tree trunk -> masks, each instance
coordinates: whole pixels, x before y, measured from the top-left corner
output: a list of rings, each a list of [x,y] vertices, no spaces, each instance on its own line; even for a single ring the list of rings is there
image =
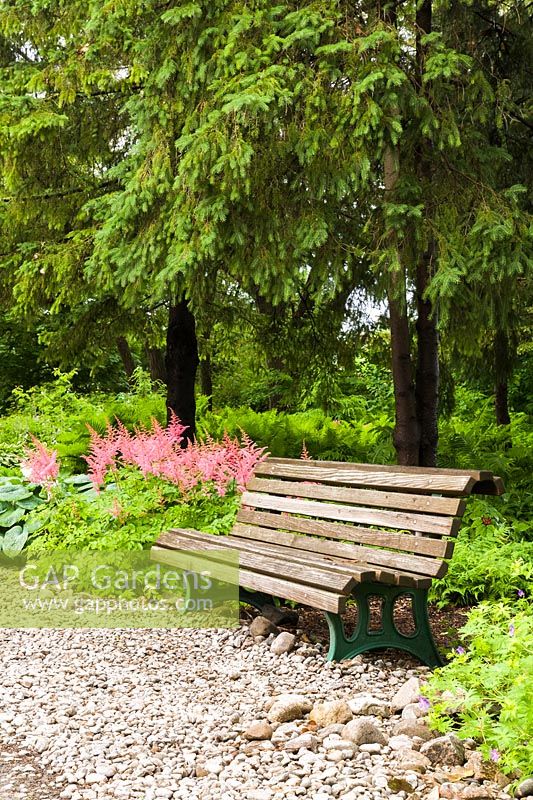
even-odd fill
[[[391,338],[392,371],[395,402],[395,426],[393,439],[399,465],[417,465],[419,456],[419,432],[417,419],[410,336],[407,310],[406,277],[405,267],[395,231],[391,230],[389,237],[389,246],[396,255],[395,260],[399,266],[394,265],[389,274],[388,302]],[[397,145],[389,144],[384,149],[383,161],[384,181],[384,202],[392,202],[400,175],[400,154]],[[396,8],[394,4],[383,6],[378,0],[378,13],[384,22],[393,27],[397,25]],[[398,116],[399,112],[398,108],[391,108],[392,116]]]
[[[165,360],[165,355],[161,348],[151,347],[145,344],[145,356],[147,361],[150,377],[153,382],[167,383]]]
[[[119,354],[123,364],[124,370],[129,381],[135,368],[135,364],[133,358],[129,345],[125,337],[119,335],[116,339],[116,343]]]
[[[416,279],[417,323],[416,409],[420,434],[419,461],[420,466],[436,466],[438,435],[439,367],[439,342],[436,313],[425,294],[431,278],[436,254],[435,242],[430,235],[426,250],[417,257]],[[416,11],[416,55],[418,92],[423,93],[423,77],[426,48],[421,41],[422,36],[432,32],[432,0],[423,0]],[[417,170],[422,193],[426,200],[425,207],[426,223],[431,216],[432,212],[428,205],[432,178],[431,144],[427,141],[421,141],[418,149]]]
[[[213,391],[211,361],[210,355],[207,352],[200,362],[200,381],[202,394],[207,395],[208,406],[208,410],[212,412],[213,406],[212,397]]]
[[[494,345],[495,396],[495,403],[496,419],[497,425],[505,426],[510,424],[510,417],[508,403],[508,379],[510,372],[510,360],[508,336],[505,331],[499,329],[496,333]]]
[[[257,286],[255,294],[256,306],[259,312],[267,321],[261,337],[268,369],[274,373],[276,381],[269,394],[269,409],[276,408],[282,405],[282,391],[277,382],[278,375],[285,372],[286,366],[284,357],[280,350],[280,344],[283,340],[282,329],[283,316],[287,311],[286,303],[275,306],[261,294]]]
[[[412,365],[410,347],[410,337],[405,299],[398,299],[402,288],[405,292],[405,279],[404,275],[391,274],[390,280],[391,286],[389,293],[389,311],[391,338],[392,362],[392,370],[394,387],[395,407],[394,445],[397,453],[397,460],[399,465],[417,465],[419,456],[419,443],[420,439],[417,419]]]
[[[431,302],[423,298],[430,278],[433,247],[420,258],[417,268],[416,287],[418,317],[416,325],[418,343],[416,377],[416,409],[420,433],[419,464],[423,466],[436,466],[438,435],[439,365],[439,339],[435,316],[432,312]]]
[[[188,426],[184,436],[184,446],[193,439],[196,431],[195,420],[196,411],[195,396],[195,385],[196,373],[199,363],[197,342],[194,317],[188,306],[187,300],[183,298],[179,302],[169,308],[169,321],[167,333],[166,360],[167,386],[167,422],[173,411],[184,426]]]

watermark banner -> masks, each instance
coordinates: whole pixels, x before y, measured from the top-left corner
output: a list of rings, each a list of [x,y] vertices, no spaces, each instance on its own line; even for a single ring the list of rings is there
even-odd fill
[[[222,548],[216,551],[204,552],[154,548],[150,551],[122,551],[106,552],[67,550],[37,557],[0,558],[0,628],[217,628],[238,626],[239,607],[238,594],[238,552]]]

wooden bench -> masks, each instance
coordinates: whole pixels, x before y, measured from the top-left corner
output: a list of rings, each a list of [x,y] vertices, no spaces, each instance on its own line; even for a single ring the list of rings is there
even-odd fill
[[[269,458],[258,464],[242,498],[242,505],[230,535],[222,537],[187,529],[172,530],[161,535],[152,551],[152,558],[163,560],[165,549],[201,551],[207,558],[215,558],[220,548],[236,549],[239,554],[240,598],[260,608],[277,597],[314,607],[325,612],[330,631],[329,660],[349,658],[368,650],[392,646],[412,653],[431,667],[443,663],[431,635],[427,613],[427,593],[433,579],[445,575],[465,506],[464,498],[472,493],[497,495],[503,493],[503,482],[489,472]],[[412,606],[413,630],[401,633],[395,621],[395,605],[405,597]],[[357,623],[352,634],[347,636],[341,616],[350,597],[357,603]],[[381,618],[377,626],[371,624],[371,608],[375,608],[381,604]]]

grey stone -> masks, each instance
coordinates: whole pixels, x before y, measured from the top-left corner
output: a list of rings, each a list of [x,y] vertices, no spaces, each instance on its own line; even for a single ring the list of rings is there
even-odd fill
[[[393,728],[393,733],[395,736],[400,735],[405,735],[411,738],[417,737],[425,741],[429,741],[430,739],[434,738],[432,733],[428,727],[424,723],[412,720],[404,720],[399,721]]]
[[[254,639],[257,637],[266,637],[272,633],[277,634],[279,630],[270,620],[262,616],[258,616],[251,622],[249,630],[250,634]]]
[[[342,737],[358,745],[376,743],[382,745],[387,745],[387,738],[377,724],[375,719],[371,717],[361,717],[353,720],[348,723],[343,730]]]
[[[520,798],[524,798],[533,795],[533,778],[527,778],[518,785],[515,791],[515,797]]]
[[[308,699],[301,695],[293,694],[295,695],[286,694],[288,695],[282,695],[276,699],[268,712],[268,720],[278,722],[288,722],[301,718],[311,710],[313,704]]]
[[[459,739],[453,734],[448,734],[424,743],[420,749],[420,752],[428,757],[433,764],[441,766],[459,766],[464,764],[465,760],[465,750],[463,745]]]
[[[402,711],[401,714],[402,719],[415,720],[425,716],[428,712],[423,709],[418,702],[414,703],[411,703],[405,706]]]
[[[352,719],[352,712],[348,704],[345,700],[328,701],[316,703],[313,707],[310,714],[310,719],[322,728],[330,725],[346,723]]]
[[[412,677],[405,682],[395,694],[391,702],[391,710],[393,714],[403,710],[408,705],[417,702],[421,694],[420,687],[420,682],[418,678]]]
[[[272,738],[273,732],[272,726],[265,720],[256,720],[249,725],[243,734],[244,738],[251,740],[268,740]]]
[[[397,764],[398,768],[405,771],[425,773],[427,769],[431,766],[431,762],[429,758],[423,754],[415,750],[409,749],[398,750],[398,755]]]
[[[301,749],[309,750],[315,752],[318,746],[318,739],[312,734],[307,732],[290,739],[284,744],[284,749],[289,751],[296,752]]]
[[[358,745],[361,752],[365,752],[371,754],[377,754],[381,752],[383,745],[376,743],[369,743],[365,744]]]
[[[205,761],[203,766],[205,770],[208,774],[212,774],[217,775],[223,770],[224,766],[222,758],[218,757],[214,757]]]
[[[289,653],[293,648],[296,640],[296,636],[288,632],[284,631],[277,635],[270,645],[270,651],[276,655],[281,655],[285,653]]]
[[[37,752],[41,754],[48,750],[50,746],[50,740],[46,737],[38,737],[35,742],[34,748]]]
[[[367,693],[363,693],[347,700],[353,715],[357,716],[361,715],[366,716],[389,717],[389,709],[386,701],[378,699]]]

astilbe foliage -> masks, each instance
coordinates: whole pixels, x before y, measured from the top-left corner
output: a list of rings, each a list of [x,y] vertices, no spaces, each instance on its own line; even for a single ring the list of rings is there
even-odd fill
[[[97,491],[102,486],[109,471],[123,465],[130,465],[138,468],[144,476],[153,475],[167,480],[178,486],[184,494],[202,484],[211,484],[221,497],[225,494],[230,483],[234,483],[242,491],[251,476],[256,464],[265,457],[265,448],[260,448],[243,432],[241,441],[226,434],[219,443],[209,437],[204,441],[195,441],[182,448],[184,427],[174,415],[166,429],[153,419],[150,429],[136,429],[132,434],[119,422],[116,428],[108,426],[103,436],[90,429],[91,438],[89,455],[84,457],[89,467],[89,474]]]

